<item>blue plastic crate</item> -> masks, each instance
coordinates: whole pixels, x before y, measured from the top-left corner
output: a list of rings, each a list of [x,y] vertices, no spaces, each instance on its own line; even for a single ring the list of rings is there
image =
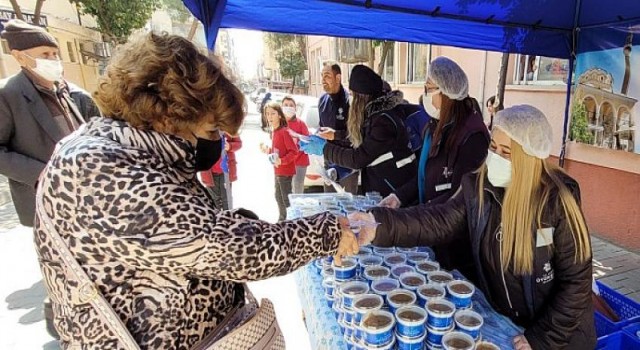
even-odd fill
[[[600,295],[604,299],[620,318],[620,322],[613,322],[603,315],[596,311],[594,317],[597,336],[602,337],[613,333],[620,330],[625,326],[631,323],[640,322],[640,305],[631,299],[617,292],[599,281],[596,282],[600,290]]]
[[[623,331],[639,341],[640,341],[640,322],[636,323],[633,323],[623,327]]]
[[[640,349],[640,340],[632,337],[628,334],[624,332],[619,331],[614,333],[607,336],[603,337],[598,340],[596,350],[636,350]]]

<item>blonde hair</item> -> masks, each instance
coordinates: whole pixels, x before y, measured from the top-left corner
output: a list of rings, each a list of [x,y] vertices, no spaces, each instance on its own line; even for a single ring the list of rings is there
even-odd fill
[[[562,169],[539,158],[528,155],[517,142],[511,141],[512,180],[506,190],[502,205],[501,222],[501,256],[502,268],[505,272],[512,265],[514,273],[521,275],[531,274],[533,270],[533,260],[535,248],[533,244],[532,232],[542,227],[542,216],[549,203],[551,191],[557,189],[564,216],[571,232],[576,249],[574,257],[574,262],[583,262],[591,257],[591,248],[589,234],[580,206],[570,191],[559,176],[564,173]],[[486,171],[486,165],[480,169],[478,181],[480,206],[479,213],[482,213],[484,184]]]
[[[366,115],[366,107],[373,98],[371,95],[361,94],[362,93],[350,92],[353,98],[349,108],[349,116],[347,122],[348,137],[351,143],[353,148],[357,148],[363,143],[362,128]]]

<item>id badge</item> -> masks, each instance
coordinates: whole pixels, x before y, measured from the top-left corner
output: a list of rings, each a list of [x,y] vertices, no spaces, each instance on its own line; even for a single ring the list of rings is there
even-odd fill
[[[444,191],[446,190],[450,190],[452,188],[452,184],[450,183],[446,183],[444,184],[443,184],[435,186],[435,191],[438,192]]]
[[[546,228],[538,229],[537,232],[536,243],[536,247],[542,247],[547,246],[553,244],[554,238],[553,239],[554,228],[550,227],[551,228]]]

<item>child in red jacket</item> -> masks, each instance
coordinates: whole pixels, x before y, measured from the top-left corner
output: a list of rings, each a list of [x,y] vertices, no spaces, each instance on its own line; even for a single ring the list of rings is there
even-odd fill
[[[235,154],[242,146],[242,142],[239,136],[231,136],[224,134],[224,153],[215,165],[209,170],[200,172],[200,177],[203,184],[210,192],[214,198],[215,208],[227,210],[233,207],[232,202],[232,182],[237,181],[237,164]],[[228,180],[225,182],[225,172],[228,176]]]
[[[279,220],[286,220],[286,209],[289,205],[289,200],[288,196],[292,191],[292,179],[296,172],[295,163],[299,153],[299,149],[291,136],[287,130],[287,121],[280,105],[274,102],[266,104],[264,111],[265,116],[269,124],[269,128],[271,133],[272,144],[270,148],[262,143],[261,147],[263,152],[269,154],[269,159],[274,166],[275,176],[275,195],[279,210]]]
[[[310,134],[307,126],[304,121],[297,118],[296,113],[296,102],[292,97],[288,96],[282,100],[282,108],[286,118],[287,118],[288,128],[299,134],[308,136]],[[293,193],[304,193],[304,181],[306,174],[307,168],[310,164],[309,157],[306,153],[300,151],[295,163],[296,167],[296,172],[294,176],[292,185],[293,189]],[[299,139],[294,138],[295,143],[299,146]]]

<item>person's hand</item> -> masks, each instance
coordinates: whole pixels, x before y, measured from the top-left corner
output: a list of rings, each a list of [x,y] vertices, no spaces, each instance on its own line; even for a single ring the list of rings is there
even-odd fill
[[[322,138],[326,140],[334,140],[335,138],[335,130],[332,129],[327,127],[321,127],[318,132],[317,135]]]
[[[271,153],[271,148],[262,142],[261,142],[259,147],[260,147],[261,152],[267,154]]]
[[[353,223],[360,223],[358,235],[357,237],[359,245],[366,245],[371,243],[375,239],[377,226],[378,225],[373,214],[369,213],[361,212],[356,212],[349,215],[349,221]]]
[[[378,203],[378,206],[382,207],[393,208],[398,208],[402,205],[399,199],[395,194],[392,193],[386,197]]]
[[[273,165],[275,166],[273,167],[277,167],[276,168],[280,166],[282,162],[280,158],[278,158],[280,157],[276,158]]]
[[[349,221],[346,217],[340,217],[339,222],[341,229],[342,233],[338,248],[334,258],[336,265],[341,266],[343,257],[356,255],[359,250],[359,246],[356,237],[350,228]]]
[[[225,142],[224,144],[224,148],[227,153],[230,149],[230,144],[229,142]]]
[[[515,337],[514,336],[513,342],[515,350],[532,350],[531,346],[524,335],[519,335]]]
[[[309,137],[309,142],[300,143],[300,150],[308,154],[313,155],[323,155],[323,151],[325,146],[327,142],[326,140],[317,136],[313,135]]]

